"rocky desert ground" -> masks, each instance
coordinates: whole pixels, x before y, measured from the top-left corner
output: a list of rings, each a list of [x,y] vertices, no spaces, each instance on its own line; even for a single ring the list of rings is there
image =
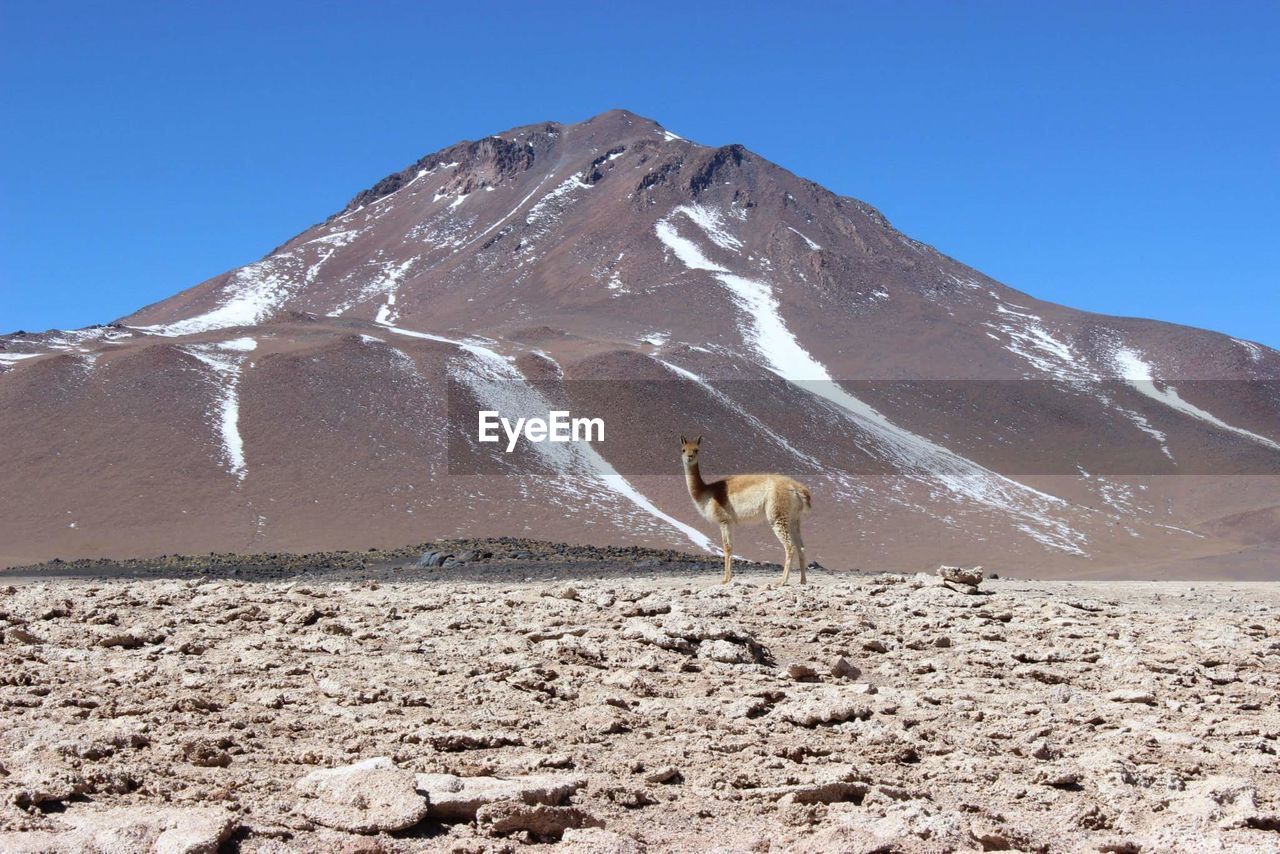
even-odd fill
[[[615,551],[555,561],[555,550],[486,552],[474,543],[461,560],[438,555],[361,558],[258,561],[246,571],[230,559],[68,567],[11,572],[0,581],[0,852],[496,852],[543,846],[573,851],[920,852],[999,850],[1095,852],[1274,851],[1280,848],[1280,588],[1266,584],[1032,581],[844,572],[812,570],[808,587],[776,588],[776,567],[744,568],[728,588],[705,560]]]

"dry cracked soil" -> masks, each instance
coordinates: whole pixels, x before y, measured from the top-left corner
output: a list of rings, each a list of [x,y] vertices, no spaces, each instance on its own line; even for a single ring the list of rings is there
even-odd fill
[[[597,852],[1268,851],[1280,850],[1280,707],[1280,589],[1263,584],[999,581],[813,571],[809,586],[777,589],[773,569],[748,571],[724,588],[710,564],[614,561],[607,572],[568,567],[461,572],[389,564],[377,578],[302,572],[291,577],[117,573],[114,578],[31,576],[0,581],[0,852],[492,852],[538,846]]]

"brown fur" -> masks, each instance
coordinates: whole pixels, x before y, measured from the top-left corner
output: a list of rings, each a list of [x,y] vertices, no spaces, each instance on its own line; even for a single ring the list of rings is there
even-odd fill
[[[724,552],[725,567],[722,582],[726,584],[732,579],[732,548],[731,527],[736,524],[764,517],[784,548],[784,566],[781,584],[787,583],[793,562],[798,562],[801,584],[806,583],[806,567],[800,530],[800,515],[811,508],[811,491],[801,483],[779,474],[753,474],[735,475],[709,483],[703,480],[698,459],[701,436],[691,442],[681,436],[682,456],[688,489],[695,506],[706,519],[720,526]]]

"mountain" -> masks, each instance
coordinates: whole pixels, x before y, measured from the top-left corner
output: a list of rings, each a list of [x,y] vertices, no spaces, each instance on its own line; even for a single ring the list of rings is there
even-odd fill
[[[1024,295],[900,233],[873,207],[795,176],[738,145],[704,147],[624,110],[572,124],[543,123],[448,147],[380,180],[338,212],[265,256],[102,327],[0,336],[0,564],[92,555],[366,548],[458,535],[518,535],[585,543],[709,549],[712,530],[695,514],[680,476],[677,435],[702,433],[708,475],[763,468],[795,474],[813,488],[815,508],[804,524],[809,556],[832,568],[921,568],[942,562],[977,563],[1010,575],[1276,578],[1280,544],[1280,352],[1215,333],[1154,321],[1089,314]],[[528,414],[562,408],[605,421],[603,443],[498,445],[476,442],[476,410]],[[779,548],[761,525],[735,536],[739,552],[777,561]]]

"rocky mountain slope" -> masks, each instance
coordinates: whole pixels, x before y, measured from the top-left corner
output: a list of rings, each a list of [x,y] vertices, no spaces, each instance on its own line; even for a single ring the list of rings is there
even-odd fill
[[[7,463],[0,472],[0,563],[183,551],[299,551],[393,545],[442,536],[523,535],[590,543],[710,548],[708,533],[683,492],[675,436],[705,433],[704,467],[709,474],[769,468],[800,476],[816,493],[805,536],[812,557],[834,567],[930,566],[943,556],[1017,574],[1275,577],[1280,511],[1280,352],[1222,335],[1153,321],[1098,316],[1043,302],[1005,286],[896,231],[876,209],[797,177],[740,146],[703,147],[623,110],[571,125],[543,123],[449,147],[379,181],[336,214],[253,262],[103,327],[0,337],[0,429]],[[475,441],[473,416],[481,407],[528,415],[559,406],[606,421],[606,441],[592,445],[536,445],[511,454]],[[739,548],[750,557],[777,559],[764,530],[742,533]]]

